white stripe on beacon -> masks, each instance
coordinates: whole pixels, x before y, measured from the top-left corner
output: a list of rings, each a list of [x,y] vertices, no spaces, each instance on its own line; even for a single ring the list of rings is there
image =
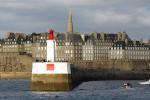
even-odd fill
[[[56,54],[55,51],[56,43],[54,39],[54,30],[50,29],[49,30],[50,35],[49,33],[49,39],[47,41],[47,62],[55,62],[55,58]]]

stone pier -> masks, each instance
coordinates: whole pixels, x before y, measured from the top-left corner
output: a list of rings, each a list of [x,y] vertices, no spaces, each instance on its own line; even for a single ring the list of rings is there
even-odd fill
[[[31,86],[31,90],[34,91],[67,91],[72,90],[73,87],[72,86],[71,68],[71,64],[70,64],[66,62],[37,62],[33,63],[32,71]]]

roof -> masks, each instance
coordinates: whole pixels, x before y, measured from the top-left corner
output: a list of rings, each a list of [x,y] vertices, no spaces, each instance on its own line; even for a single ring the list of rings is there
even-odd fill
[[[55,38],[56,40],[69,41],[73,43],[79,42],[83,42],[82,38],[81,37],[79,34],[71,33],[72,34],[66,33],[58,33]]]
[[[145,45],[142,43],[139,42],[141,41],[126,41],[128,42],[122,41],[118,41],[115,43],[114,44],[112,47],[123,47],[121,48],[125,49],[125,47],[146,47],[150,48],[150,46],[149,45]]]

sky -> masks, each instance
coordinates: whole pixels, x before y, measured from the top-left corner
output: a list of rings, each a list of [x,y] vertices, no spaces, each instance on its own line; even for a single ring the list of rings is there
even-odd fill
[[[138,39],[142,38],[146,39],[150,39],[150,0],[0,0],[0,38],[4,37],[7,32],[24,32],[28,34],[30,34],[33,32],[47,32],[48,28],[53,28],[55,31],[60,32],[66,32],[67,30],[67,24],[69,12],[70,7],[72,10],[73,15],[74,31],[77,32],[84,32],[88,33],[95,32],[106,32],[113,33],[120,32],[124,31],[127,32],[130,37],[134,39]]]

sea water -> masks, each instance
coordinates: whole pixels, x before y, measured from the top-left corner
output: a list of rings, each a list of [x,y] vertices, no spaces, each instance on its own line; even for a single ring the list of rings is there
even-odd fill
[[[82,83],[71,91],[67,92],[36,92],[30,91],[30,80],[0,80],[0,100],[150,100],[150,85],[143,85],[137,84],[142,80],[137,80],[131,81],[123,80],[105,81],[94,81],[84,82]],[[126,89],[122,88],[123,83],[126,83],[124,82],[129,82],[131,83],[133,88],[130,88]]]

